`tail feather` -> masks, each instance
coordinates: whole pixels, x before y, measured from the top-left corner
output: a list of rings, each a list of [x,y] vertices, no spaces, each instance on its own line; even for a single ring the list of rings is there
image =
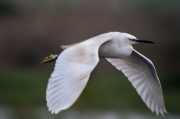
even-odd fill
[[[66,45],[61,45],[60,47],[64,50],[76,45],[80,43],[74,43],[76,44]]]

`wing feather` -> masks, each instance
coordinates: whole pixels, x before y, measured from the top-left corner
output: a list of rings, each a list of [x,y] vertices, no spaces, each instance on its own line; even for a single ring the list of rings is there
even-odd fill
[[[98,51],[100,46],[104,43],[110,40],[111,40],[112,36],[111,33],[106,33],[89,39],[85,41],[73,45],[67,46],[61,46],[64,50],[59,56],[57,60],[56,61],[54,72],[52,73],[48,83],[46,94],[47,105],[49,109],[52,113],[57,113],[70,107],[77,99],[80,95],[86,85],[89,78],[90,74],[96,66],[99,61]]]
[[[97,64],[99,60],[98,54],[98,50],[93,52],[86,52],[86,47],[80,47],[84,45],[78,45],[67,49],[62,52],[56,61],[54,72],[52,73],[48,83],[46,94],[47,105],[49,109],[51,112],[56,114],[62,110],[64,110],[68,108],[75,102],[82,92],[88,81],[90,74]]]
[[[159,114],[159,113],[164,116],[164,113],[167,113],[164,103],[163,94],[160,82],[158,77],[154,66],[152,62],[144,56],[135,50],[133,50],[132,54],[128,57],[120,59],[114,58],[106,58],[109,62],[119,70],[121,70],[128,79],[132,84],[135,89],[136,89],[138,94],[140,95],[142,99],[150,110],[153,112],[155,111],[158,116]]]

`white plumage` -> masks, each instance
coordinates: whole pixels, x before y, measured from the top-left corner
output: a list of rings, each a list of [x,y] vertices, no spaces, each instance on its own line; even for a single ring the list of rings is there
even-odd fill
[[[114,66],[119,70],[121,70],[131,83],[141,97],[144,102],[150,110],[158,115],[160,114],[164,116],[164,113],[168,113],[165,108],[162,90],[161,85],[159,80],[154,66],[152,62],[147,58],[132,48],[132,44],[135,44],[139,42],[150,43],[154,43],[150,41],[139,40],[136,37],[126,33],[114,32],[109,32],[89,39],[84,41],[83,42],[68,46],[64,46],[61,48],[65,49],[58,57],[56,61],[55,68],[50,78],[48,83],[46,95],[47,105],[50,111],[55,114],[70,107],[75,102],[82,92],[88,81],[90,75],[93,70],[99,62],[99,57],[105,58]]]

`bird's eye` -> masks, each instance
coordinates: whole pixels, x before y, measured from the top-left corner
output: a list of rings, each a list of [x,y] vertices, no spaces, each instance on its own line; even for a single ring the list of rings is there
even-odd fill
[[[128,38],[129,41],[134,41],[136,40],[132,38]]]
[[[130,41],[132,41],[132,39],[130,38],[127,39]]]

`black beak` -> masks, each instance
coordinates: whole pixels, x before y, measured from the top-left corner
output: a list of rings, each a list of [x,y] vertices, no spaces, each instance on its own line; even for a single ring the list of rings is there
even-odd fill
[[[135,42],[146,43],[156,44],[154,42],[145,40],[135,39],[134,40]]]

